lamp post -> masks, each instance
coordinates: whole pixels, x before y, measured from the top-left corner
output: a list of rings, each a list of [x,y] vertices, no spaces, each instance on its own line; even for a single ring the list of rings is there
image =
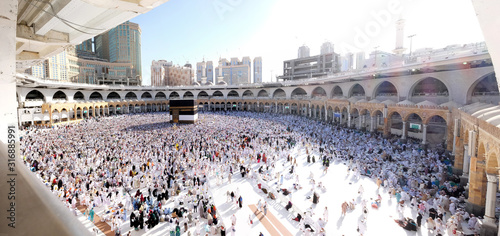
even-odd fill
[[[409,55],[411,58],[412,54],[412,40],[415,35],[416,37],[416,34],[414,34],[407,37],[410,38],[410,55]]]

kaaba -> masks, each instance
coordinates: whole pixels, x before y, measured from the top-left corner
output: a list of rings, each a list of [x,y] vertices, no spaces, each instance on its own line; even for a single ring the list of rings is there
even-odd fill
[[[170,100],[169,102],[170,120],[171,123],[189,123],[191,124],[196,122],[198,118],[196,100]]]

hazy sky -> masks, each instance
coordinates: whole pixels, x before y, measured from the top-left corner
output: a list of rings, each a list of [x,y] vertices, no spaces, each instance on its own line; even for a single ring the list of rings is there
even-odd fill
[[[263,56],[263,80],[266,82],[282,74],[283,61],[296,58],[298,47],[304,44],[311,48],[311,55],[318,55],[322,42],[331,41],[335,46],[335,52],[340,53],[362,51],[371,52],[377,45],[379,50],[390,51],[395,48],[396,30],[395,22],[401,18],[405,19],[405,47],[409,49],[410,41],[408,35],[417,34],[413,39],[413,50],[424,47],[441,48],[449,45],[479,42],[484,40],[470,0],[323,0],[171,0],[151,11],[130,20],[140,24],[142,31],[142,59],[143,85],[150,85],[150,61],[164,59],[183,66],[188,61],[195,67],[197,62],[212,60],[216,65],[219,57],[225,58],[250,56],[252,60],[257,56]]]

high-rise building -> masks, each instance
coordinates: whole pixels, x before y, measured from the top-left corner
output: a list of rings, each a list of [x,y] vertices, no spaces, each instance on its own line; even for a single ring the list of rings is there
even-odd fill
[[[78,45],[74,47],[69,47],[59,54],[51,57],[45,60],[40,64],[25,71],[27,73],[37,77],[60,81],[67,81],[80,83],[97,84],[110,84],[115,85],[119,84],[128,85],[138,85],[140,84],[136,75],[136,71],[133,67],[131,63],[121,63],[117,62],[113,63],[109,62],[105,59],[97,57],[95,53],[90,51],[84,51],[75,49],[81,45]]]
[[[364,68],[365,64],[365,53],[363,52],[360,52],[356,53],[356,69],[359,70]]]
[[[308,46],[304,45],[300,47],[299,46],[298,53],[298,58],[302,58],[309,57],[310,55],[310,50]]]
[[[253,79],[254,77],[254,83],[262,83],[262,58],[260,57],[255,57],[253,61],[254,69],[253,73],[254,73]]]
[[[229,85],[245,84],[251,83],[251,62],[249,57],[244,57],[240,63],[239,58],[231,58],[231,60],[229,63],[226,59],[222,59],[219,61],[219,65],[216,69],[216,74],[220,75],[225,83]],[[221,83],[217,80],[217,84]]]
[[[127,21],[108,31],[96,37],[95,42],[95,51],[98,56],[106,59],[110,62],[127,63],[131,63],[139,78],[138,78],[142,83],[141,74],[142,76],[141,57],[141,30],[138,24]]]
[[[204,60],[201,62],[199,62],[195,65],[197,65],[196,70],[196,78],[197,82],[199,82],[204,78],[206,77],[206,62]]]
[[[206,74],[207,82],[209,82],[214,83],[215,79],[214,81],[214,69],[213,62],[211,61],[207,61],[206,66]]]
[[[345,55],[341,56],[341,71],[349,71],[354,69],[354,54],[352,53],[346,53]]]
[[[76,50],[91,52],[95,51],[93,49],[93,43],[92,38],[91,38],[87,40],[82,42],[81,44],[77,45],[76,46]]]
[[[160,60],[156,61],[154,60],[152,61],[151,70],[151,85],[154,86],[165,86],[166,84],[165,78],[166,76],[166,68],[173,66],[173,63],[165,60]]]
[[[395,48],[393,51],[394,53],[401,56],[406,49],[404,47],[404,32],[405,20],[403,19],[399,19],[396,23],[396,43]]]
[[[334,51],[334,47],[333,43],[326,41],[328,42],[325,42],[321,45],[320,52],[321,55],[331,53],[335,52]]]
[[[165,86],[184,86],[191,85],[193,84],[194,74],[190,64],[187,64],[183,66],[174,66],[166,67],[165,70]]]

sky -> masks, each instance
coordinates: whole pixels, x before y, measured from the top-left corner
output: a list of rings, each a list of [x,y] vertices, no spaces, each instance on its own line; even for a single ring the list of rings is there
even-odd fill
[[[131,20],[141,26],[143,85],[150,85],[150,69],[152,60],[166,60],[182,66],[189,61],[195,68],[197,63],[203,60],[218,63],[219,58],[227,58],[248,56],[252,59],[261,55],[263,62],[263,82],[275,81],[277,76],[283,74],[283,61],[296,58],[299,46],[305,45],[309,46],[311,56],[319,54],[321,44],[326,41],[333,42],[336,53],[344,54],[350,52],[381,50],[390,52],[395,48],[396,34],[396,21],[401,18],[405,20],[404,36],[404,46],[409,54],[410,40],[407,36],[415,34],[412,40],[412,50],[420,48],[442,48],[448,45],[480,42],[484,39],[470,0],[322,0],[171,0],[150,11]]]

